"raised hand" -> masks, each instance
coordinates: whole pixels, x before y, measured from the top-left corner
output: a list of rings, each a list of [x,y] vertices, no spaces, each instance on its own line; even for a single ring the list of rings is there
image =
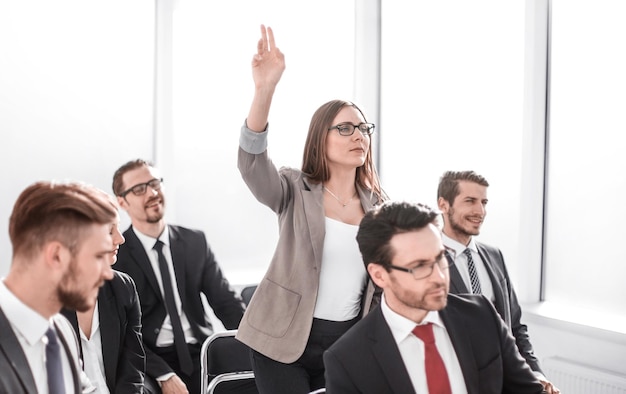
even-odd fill
[[[285,68],[285,61],[284,56],[280,50],[276,47],[273,31],[270,27],[261,26],[261,37],[258,42],[257,47],[257,51],[252,60],[252,71],[256,89],[261,89],[268,88],[273,89],[279,81]]]
[[[257,51],[252,60],[252,72],[255,85],[255,93],[246,122],[249,129],[258,132],[265,130],[267,124],[270,107],[274,92],[285,68],[285,64],[284,55],[276,46],[272,29],[261,24],[261,38],[258,42]]]

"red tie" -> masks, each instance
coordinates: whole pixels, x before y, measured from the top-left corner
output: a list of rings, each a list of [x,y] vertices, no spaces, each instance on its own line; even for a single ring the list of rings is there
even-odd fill
[[[451,394],[451,387],[446,369],[442,359],[436,347],[432,327],[432,323],[428,323],[424,325],[419,325],[414,328],[413,334],[424,342],[425,348],[425,367],[429,394]]]

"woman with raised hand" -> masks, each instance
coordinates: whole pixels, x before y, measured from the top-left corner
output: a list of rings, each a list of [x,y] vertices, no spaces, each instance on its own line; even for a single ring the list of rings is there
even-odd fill
[[[279,219],[279,240],[269,268],[259,285],[240,324],[237,337],[252,349],[253,368],[260,393],[277,394],[302,394],[324,387],[323,352],[371,309],[375,288],[367,276],[355,238],[359,224],[366,211],[386,199],[373,164],[369,141],[374,127],[355,104],[341,100],[332,100],[318,108],[311,119],[303,155],[302,169],[276,168],[268,156],[267,148],[268,118],[272,99],[285,67],[284,56],[276,46],[272,29],[261,26],[261,36],[252,63],[255,92],[248,116],[241,130],[238,164],[242,177],[256,198],[275,212]]]

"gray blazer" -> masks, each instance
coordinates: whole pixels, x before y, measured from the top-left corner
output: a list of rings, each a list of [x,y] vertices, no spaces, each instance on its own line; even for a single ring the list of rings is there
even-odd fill
[[[318,289],[325,230],[322,184],[310,182],[298,169],[282,168],[278,171],[268,156],[266,150],[258,154],[250,154],[239,147],[238,166],[244,180],[258,201],[266,205],[279,216],[279,240],[268,270],[259,284],[238,328],[237,338],[255,350],[274,360],[285,363],[293,363],[303,354],[310,333]],[[365,212],[372,209],[379,199],[369,191],[358,189],[360,201]],[[369,280],[363,296],[361,315],[365,315],[370,308],[374,292],[374,285]]]
[[[36,384],[22,348],[5,314],[0,308],[0,372],[0,394],[28,394],[37,392]],[[59,314],[53,317],[56,330],[70,362],[74,381],[74,390],[67,392],[81,393],[83,388],[90,384],[86,378],[79,363],[79,351],[77,339],[70,323],[67,319]]]

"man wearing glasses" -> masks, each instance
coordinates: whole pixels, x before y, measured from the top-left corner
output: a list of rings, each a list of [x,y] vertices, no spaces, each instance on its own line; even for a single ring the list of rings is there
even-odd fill
[[[388,202],[366,213],[359,226],[357,240],[368,274],[383,291],[380,305],[355,325],[324,353],[327,394],[372,393],[434,393],[449,394],[542,393],[542,386],[517,350],[514,339],[488,299],[481,295],[448,295],[450,262],[446,257],[437,220],[439,212],[424,205],[401,202]]]
[[[236,329],[243,315],[244,304],[223,275],[212,253],[202,232],[174,225],[166,225],[164,220],[165,204],[163,180],[151,163],[138,159],[125,164],[116,171],[113,178],[113,189],[119,204],[128,214],[131,220],[131,227],[124,232],[126,242],[120,246],[116,269],[127,273],[135,280],[142,310],[142,332],[146,355],[146,373],[149,378],[156,379],[163,393],[178,392],[200,393],[200,350],[203,342],[213,331],[202,302],[201,293],[205,295],[215,314],[227,329]],[[153,380],[147,378],[148,384]]]

